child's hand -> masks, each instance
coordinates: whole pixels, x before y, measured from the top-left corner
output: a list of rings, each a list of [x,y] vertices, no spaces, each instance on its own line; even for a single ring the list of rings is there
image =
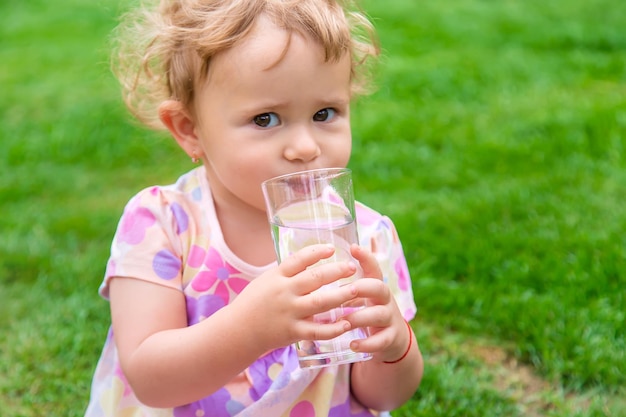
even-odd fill
[[[407,331],[407,326],[403,317],[388,286],[382,282],[382,273],[375,257],[372,253],[357,245],[352,245],[351,254],[361,265],[364,278],[356,280],[352,285],[356,289],[355,297],[366,298],[368,307],[346,317],[350,322],[352,327],[370,327],[370,337],[352,342],[351,349],[361,352],[371,352],[376,360],[383,361],[395,361],[403,355],[409,342],[408,337],[412,337]]]
[[[315,292],[320,287],[343,278],[351,277],[356,271],[356,264],[349,262],[331,262],[307,269],[321,260],[333,256],[334,250],[333,246],[319,244],[307,247],[297,252],[283,261],[280,265],[264,273],[251,282],[239,295],[230,306],[236,314],[244,320],[247,328],[256,334],[254,340],[258,341],[259,347],[266,351],[286,346],[299,340],[317,340],[330,339],[338,336],[351,328],[350,323],[346,320],[340,320],[334,323],[322,324],[313,322],[313,315],[328,311],[354,298],[356,289],[350,284],[332,290]]]

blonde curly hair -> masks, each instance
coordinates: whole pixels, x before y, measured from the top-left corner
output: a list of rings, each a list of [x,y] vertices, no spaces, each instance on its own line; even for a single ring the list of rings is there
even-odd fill
[[[187,110],[192,108],[195,87],[205,80],[213,57],[217,54],[232,47],[247,36],[259,16],[264,15],[289,33],[296,33],[309,37],[322,46],[326,60],[335,62],[349,52],[352,60],[352,94],[362,94],[368,92],[371,70],[371,59],[379,55],[378,41],[372,24],[353,2],[348,0],[161,0],[159,4],[150,5],[145,2],[124,15],[113,35],[115,45],[112,63],[113,71],[121,83],[124,101],[134,116],[148,127],[162,129],[157,110],[160,103],[169,99],[179,100]]]

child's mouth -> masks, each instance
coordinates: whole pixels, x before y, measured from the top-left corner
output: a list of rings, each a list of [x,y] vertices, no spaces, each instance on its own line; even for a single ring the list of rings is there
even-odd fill
[[[314,178],[307,177],[306,173],[301,175],[297,175],[291,178],[285,179],[291,190],[298,195],[308,195],[313,193],[316,187],[315,180]]]

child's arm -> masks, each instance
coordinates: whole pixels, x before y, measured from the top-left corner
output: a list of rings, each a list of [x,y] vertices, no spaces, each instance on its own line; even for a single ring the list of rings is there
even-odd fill
[[[353,275],[356,267],[348,262],[328,263],[315,268],[305,269],[320,260],[331,256],[334,249],[326,245],[316,245],[303,249],[276,267],[253,280],[233,302],[199,323],[188,327],[184,294],[176,290],[130,278],[115,278],[111,281],[110,294],[113,329],[123,371],[138,398],[147,405],[155,407],[171,407],[192,402],[215,392],[267,351],[288,345],[300,339],[330,339],[343,333],[349,325],[346,321],[321,325],[312,323],[311,316],[342,304],[353,298],[354,294],[349,286],[333,291],[309,294],[322,285]]]
[[[365,362],[360,362],[352,365],[351,376],[351,391],[364,406],[378,410],[391,410],[400,406],[412,396],[419,386],[423,373],[423,359],[413,332],[406,323],[388,287],[379,278],[381,274],[375,257],[370,253],[355,245],[352,249],[352,254],[361,264],[366,278],[354,282],[359,297],[367,298],[370,306],[350,316],[349,320],[353,327],[369,327],[372,335],[364,340],[352,343],[351,347],[355,350],[374,353],[373,359]]]

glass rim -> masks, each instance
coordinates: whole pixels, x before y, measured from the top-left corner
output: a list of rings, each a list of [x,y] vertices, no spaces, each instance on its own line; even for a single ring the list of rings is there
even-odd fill
[[[330,168],[318,168],[314,169],[297,171],[292,173],[285,174],[268,179],[262,182],[262,186],[264,187],[269,184],[279,183],[285,180],[285,179],[307,175],[311,175],[315,178],[319,178],[318,174],[326,172],[333,174],[332,177],[335,177],[339,174],[352,174],[352,169],[345,167],[332,167]]]

